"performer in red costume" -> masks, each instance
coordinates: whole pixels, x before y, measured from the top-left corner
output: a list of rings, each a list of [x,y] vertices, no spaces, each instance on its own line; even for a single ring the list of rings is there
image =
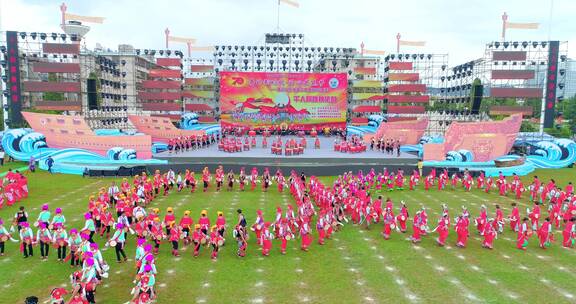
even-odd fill
[[[450,222],[449,220],[449,216],[446,212],[443,216],[439,221],[437,227],[432,231],[437,231],[439,236],[438,236],[437,240],[436,240],[439,246],[444,246],[449,233]]]
[[[528,241],[530,234],[530,230],[528,222],[528,218],[525,217],[522,221],[522,222],[519,226],[517,233],[517,240],[516,245],[518,249],[525,250],[528,245]]]
[[[540,228],[537,230],[538,235],[540,248],[545,249],[550,246],[552,239],[553,236],[552,231],[552,225],[549,217],[547,217]]]

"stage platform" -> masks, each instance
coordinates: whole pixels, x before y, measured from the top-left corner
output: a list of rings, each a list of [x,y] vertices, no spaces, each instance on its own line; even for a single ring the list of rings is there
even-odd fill
[[[270,148],[270,138],[268,141],[269,147],[264,149],[261,144],[262,138],[257,136],[257,147],[246,151],[235,153],[230,153],[219,151],[217,145],[212,145],[207,148],[191,151],[176,153],[165,152],[154,154],[154,158],[168,161],[168,165],[148,166],[150,168],[164,169],[168,167],[182,171],[186,169],[199,171],[206,166],[212,169],[219,165],[223,165],[227,170],[231,169],[238,172],[241,167],[250,168],[255,167],[259,169],[268,168],[274,171],[280,168],[284,173],[291,170],[302,171],[308,174],[325,175],[335,175],[347,171],[367,170],[371,168],[380,169],[385,166],[390,170],[400,169],[411,170],[417,167],[418,157],[414,154],[402,152],[399,156],[369,150],[361,153],[342,153],[333,150],[335,137],[326,137],[320,136],[320,149],[314,149],[314,139],[307,136],[307,147],[303,154],[291,156],[277,155],[272,154]],[[284,142],[291,137],[283,137]]]

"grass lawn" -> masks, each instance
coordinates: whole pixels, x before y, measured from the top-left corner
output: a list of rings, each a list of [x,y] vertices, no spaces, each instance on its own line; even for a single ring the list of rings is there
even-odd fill
[[[287,256],[280,255],[279,242],[274,241],[271,257],[262,257],[251,234],[247,258],[236,258],[236,245],[230,241],[222,250],[217,262],[211,262],[208,251],[202,250],[199,258],[192,258],[192,248],[182,249],[180,258],[171,257],[169,243],[163,243],[157,261],[158,274],[156,279],[159,298],[157,303],[441,303],[576,303],[576,250],[562,249],[559,240],[547,250],[540,250],[535,237],[531,238],[528,250],[523,252],[515,248],[516,235],[507,228],[495,242],[495,249],[491,251],[481,248],[475,229],[470,227],[472,236],[465,250],[455,247],[456,233],[450,229],[449,247],[439,248],[435,243],[436,233],[425,237],[417,247],[404,239],[409,235],[394,232],[390,241],[384,241],[380,234],[382,227],[381,223],[367,230],[349,224],[321,247],[315,241],[308,252],[299,251],[299,240],[290,242]],[[32,260],[22,258],[15,243],[7,243],[7,255],[0,258],[0,303],[22,303],[26,296],[35,295],[47,301],[51,288],[69,285],[70,266],[57,263],[54,248],[47,262],[40,262],[38,246]],[[256,209],[263,209],[265,219],[273,220],[276,206],[294,202],[289,193],[279,194],[274,186],[270,192],[220,192],[172,193],[151,203],[164,211],[168,206],[174,207],[178,219],[185,210],[191,210],[196,222],[202,209],[207,209],[213,222],[217,211],[223,211],[229,222],[236,222],[236,209],[242,208],[250,225],[254,221]],[[92,179],[66,175],[50,175],[44,172],[26,173],[29,179],[30,197],[23,202],[33,220],[37,217],[41,204],[48,202],[51,208],[62,207],[69,223],[77,229],[83,226],[82,214],[87,209],[87,197],[98,188],[109,185],[112,179]],[[415,191],[398,191],[382,194],[393,199],[396,214],[401,199],[407,203],[411,214],[422,205],[429,207],[430,227],[436,222],[443,202],[449,205],[452,219],[463,205],[467,205],[473,217],[477,217],[481,203],[489,206],[489,215],[494,213],[493,203],[500,203],[507,217],[512,198],[499,197],[495,191],[487,194],[475,189],[470,193],[459,190],[425,192],[422,187]],[[129,300],[135,271],[133,262],[116,264],[113,250],[104,250],[104,257],[111,266],[110,275],[99,288],[96,297],[98,303],[124,303]],[[576,176],[576,169],[540,170],[535,172],[543,182],[553,177],[562,187]],[[8,223],[18,206],[0,209],[0,217]],[[130,259],[134,258],[134,243],[131,237],[126,250]],[[521,214],[529,202],[526,196],[521,202]],[[96,236],[102,247],[105,241]],[[327,184],[334,177],[325,177]],[[561,239],[561,233],[556,233],[557,240]],[[532,175],[525,178],[525,182],[532,179]]]

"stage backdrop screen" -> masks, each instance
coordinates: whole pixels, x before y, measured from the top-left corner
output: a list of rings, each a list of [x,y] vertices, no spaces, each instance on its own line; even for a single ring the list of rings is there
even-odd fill
[[[279,73],[257,72],[220,72],[220,95],[221,123],[223,127],[235,126],[254,127],[270,127],[295,128],[309,130],[314,128],[318,130],[328,127],[339,127],[344,128],[346,124],[347,102],[347,75],[343,73]]]

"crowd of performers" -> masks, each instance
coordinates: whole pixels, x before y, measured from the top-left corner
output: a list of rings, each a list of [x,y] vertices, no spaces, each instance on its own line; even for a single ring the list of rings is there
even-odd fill
[[[398,156],[400,156],[400,150],[401,144],[399,139],[380,137],[381,138],[372,137],[372,138],[370,142],[370,150],[374,150],[391,155],[395,154],[394,153]]]
[[[28,197],[28,182],[26,177],[17,170],[13,171],[10,168],[4,177],[0,186],[0,210],[5,206],[9,207],[22,200]]]
[[[280,170],[273,175],[266,168],[261,175],[255,167],[247,174],[243,167],[238,175],[231,170],[226,173],[221,165],[212,173],[206,167],[201,174],[202,184],[197,183],[194,172],[186,171],[184,176],[171,170],[162,174],[157,170],[151,177],[144,173],[129,180],[125,178],[119,186],[113,183],[107,188],[101,188],[97,194],[89,197],[83,229],[70,228],[61,208],[55,208],[53,214],[49,204],[43,204],[39,216],[31,218],[22,206],[14,216],[12,226],[8,230],[0,219],[0,249],[3,256],[6,241],[18,242],[24,258],[34,257],[34,246],[40,246],[41,260],[49,259],[50,247],[56,248],[58,261],[79,269],[71,275],[73,303],[95,303],[94,293],[98,285],[107,278],[110,267],[104,259],[95,238],[106,240],[105,246],[115,249],[117,263],[127,263],[127,254],[123,249],[130,238],[136,243],[135,262],[136,274],[132,303],[147,303],[156,297],[156,272],[155,257],[165,245],[174,257],[180,256],[180,244],[193,246],[192,256],[200,258],[205,250],[215,262],[228,237],[232,239],[238,257],[246,256],[249,237],[254,236],[261,255],[267,256],[276,251],[285,255],[288,242],[297,239],[302,250],[308,251],[315,238],[321,246],[337,231],[348,223],[369,229],[375,226],[380,227],[384,241],[394,238],[394,234],[409,233],[408,226],[413,227],[409,241],[417,243],[430,234],[437,233],[436,243],[440,246],[445,246],[451,229],[457,234],[456,247],[467,247],[470,235],[474,233],[482,237],[481,247],[492,249],[499,234],[508,228],[517,234],[516,248],[526,251],[529,238],[536,235],[539,247],[545,249],[555,242],[553,229],[562,229],[562,247],[571,248],[575,241],[576,198],[571,182],[562,189],[552,180],[545,184],[536,177],[527,189],[515,174],[511,181],[500,175],[493,183],[491,177],[479,176],[474,179],[469,172],[449,176],[445,169],[439,174],[434,170],[424,177],[424,192],[436,188],[440,191],[446,191],[459,186],[470,192],[476,182],[476,189],[489,192],[494,187],[503,195],[529,192],[532,205],[522,218],[518,203],[512,203],[511,213],[506,216],[498,204],[493,207],[481,206],[476,217],[464,206],[453,219],[448,207],[442,204],[438,221],[430,219],[427,208],[411,206],[403,202],[395,206],[392,200],[371,196],[372,190],[404,191],[405,179],[402,170],[377,172],[373,169],[365,174],[348,172],[336,178],[332,185],[326,185],[317,178],[293,172],[286,178]],[[163,211],[149,206],[158,196],[165,196],[174,191],[205,191],[214,186],[216,191],[231,191],[238,187],[240,191],[270,190],[274,184],[279,192],[288,191],[295,200],[283,210],[279,205],[272,217],[258,210],[251,225],[240,208],[235,219],[226,219],[221,211],[215,217],[203,209],[197,218],[188,210],[178,217],[170,206]],[[422,178],[415,169],[410,177],[409,189],[413,191]],[[66,290],[57,287],[51,296],[62,304]],[[279,240],[279,249],[272,249],[274,239]]]
[[[347,139],[336,139],[334,143],[334,151],[336,151],[344,153],[354,153],[365,152],[367,147],[366,146],[362,138],[358,136],[354,135]]]
[[[206,135],[208,134],[193,136],[184,136],[173,138],[168,141],[168,149],[169,153],[177,153],[189,151],[198,149],[207,148],[211,145],[215,143],[220,141],[220,133],[216,134]]]

